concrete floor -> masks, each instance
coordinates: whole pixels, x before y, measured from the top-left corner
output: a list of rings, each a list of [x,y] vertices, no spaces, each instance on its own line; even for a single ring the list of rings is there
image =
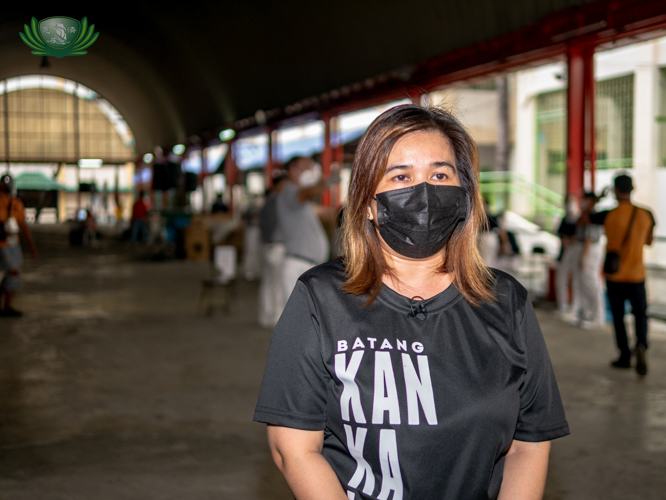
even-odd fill
[[[276,500],[293,498],[268,455],[264,427],[251,421],[271,332],[256,326],[256,283],[238,283],[230,313],[205,317],[196,311],[201,279],[209,274],[208,265],[180,261],[146,262],[118,252],[118,247],[93,250],[67,249],[62,244],[37,264],[27,263],[24,289],[16,304],[27,313],[21,320],[0,319],[0,500],[121,499],[210,499]],[[654,334],[649,354],[650,374],[640,380],[633,371],[614,371],[607,366],[614,353],[610,328],[587,331],[559,323],[547,309],[538,312],[563,395],[572,436],[554,441],[545,499],[666,499],[666,334]]]

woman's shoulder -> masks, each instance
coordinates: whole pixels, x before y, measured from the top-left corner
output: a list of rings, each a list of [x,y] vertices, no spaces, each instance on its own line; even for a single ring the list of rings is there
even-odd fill
[[[508,273],[505,272],[498,269],[490,268],[494,281],[493,290],[497,303],[504,304],[508,301],[514,302],[518,305],[524,304],[528,297],[528,292],[524,286],[514,277]]]
[[[332,285],[338,287],[342,285],[346,279],[344,262],[338,258],[325,263],[315,266],[304,273],[299,279],[309,288],[318,288],[323,286]]]

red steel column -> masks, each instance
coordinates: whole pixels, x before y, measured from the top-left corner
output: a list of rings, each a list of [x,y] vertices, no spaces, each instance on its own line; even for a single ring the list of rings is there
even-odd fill
[[[585,119],[585,63],[582,46],[573,45],[569,47],[568,58],[568,68],[567,113],[568,128],[567,155],[567,192],[579,198],[583,195],[584,183]]]
[[[234,157],[234,147],[235,141],[233,140],[229,142],[227,154],[225,158],[225,164],[224,171],[226,180],[226,184],[230,190],[229,210],[232,214],[235,201],[233,198],[234,194],[233,186],[236,185],[238,178],[238,169]]]
[[[334,157],[333,161],[339,163],[341,167],[344,162],[344,145],[342,141],[342,139],[339,135],[338,140],[338,142],[335,147],[333,155]]]
[[[203,140],[200,144],[201,152],[201,171],[199,177],[199,184],[201,185],[202,193],[202,213],[206,213],[210,207],[207,206],[206,199],[205,179],[206,175],[206,150],[207,142]]]
[[[232,186],[236,184],[238,175],[237,167],[234,160],[234,149],[235,141],[229,141],[229,147],[225,159],[225,164],[224,171],[226,179],[226,183],[228,186]]]
[[[324,134],[324,148],[322,152],[322,174],[324,177],[328,177],[333,157],[333,150],[331,146],[331,114],[327,112],[322,114],[321,118],[325,125]],[[322,195],[322,204],[325,206],[331,206],[331,194],[328,188]]]
[[[267,149],[267,161],[265,169],[265,185],[267,189],[271,189],[273,185],[273,172],[275,168],[274,162],[273,149],[273,135],[274,129],[271,127],[269,127],[267,132],[268,136]]]
[[[590,188],[593,192],[595,188],[595,165],[596,161],[595,128],[595,95],[594,62],[594,47],[588,46],[584,51],[583,55],[584,63],[584,81],[585,113],[586,117],[585,126],[585,166],[590,172]]]
[[[340,120],[337,116],[335,120],[335,125],[336,143],[333,149],[333,162],[337,164],[337,165],[340,170],[344,165],[344,145],[340,129]],[[334,206],[338,207],[340,204],[340,189],[339,185],[334,188],[333,192],[334,202]]]

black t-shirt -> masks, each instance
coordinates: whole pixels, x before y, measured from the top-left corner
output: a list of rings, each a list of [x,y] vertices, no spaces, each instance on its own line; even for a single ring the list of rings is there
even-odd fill
[[[575,236],[576,232],[576,223],[568,221],[567,217],[563,217],[560,225],[558,231],[558,235],[563,236]]]
[[[496,302],[473,307],[452,287],[425,301],[426,319],[409,316],[411,300],[384,286],[371,306],[362,307],[367,297],[357,297],[340,290],[345,278],[343,264],[336,260],[311,269],[300,278],[273,333],[268,358],[254,420],[303,430],[324,430],[323,456],[329,461],[350,499],[406,499],[421,500],[497,498],[502,479],[504,456],[513,439],[536,442],[568,435],[569,431],[547,350],[526,290],[511,276],[496,270]]]

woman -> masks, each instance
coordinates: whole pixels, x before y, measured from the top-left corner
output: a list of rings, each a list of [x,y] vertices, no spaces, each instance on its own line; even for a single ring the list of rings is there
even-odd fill
[[[605,245],[604,226],[596,223],[597,219],[594,209],[600,198],[596,196],[594,192],[586,192],[583,197],[581,204],[581,214],[576,225],[576,239],[580,249],[578,267],[574,274],[574,291],[575,305],[572,311],[573,315],[572,322],[586,329],[604,324],[606,315],[605,306],[604,289],[600,272],[603,264]]]
[[[569,432],[543,338],[525,289],[508,275],[485,268],[476,246],[476,237],[485,217],[476,177],[478,172],[476,147],[466,131],[447,112],[410,105],[390,109],[375,120],[359,143],[352,171],[344,224],[344,259],[323,264],[302,275],[273,334],[267,365],[254,420],[267,423],[272,455],[298,500],[393,499],[537,499],[544,491],[550,440]]]
[[[575,312],[578,308],[579,297],[574,293],[570,293],[570,282],[574,282],[579,265],[582,246],[576,239],[576,223],[580,215],[577,197],[570,194],[566,200],[566,214],[562,219],[558,231],[558,235],[561,240],[561,249],[556,272],[556,287],[558,311],[559,318],[565,321],[569,321],[575,317]]]

